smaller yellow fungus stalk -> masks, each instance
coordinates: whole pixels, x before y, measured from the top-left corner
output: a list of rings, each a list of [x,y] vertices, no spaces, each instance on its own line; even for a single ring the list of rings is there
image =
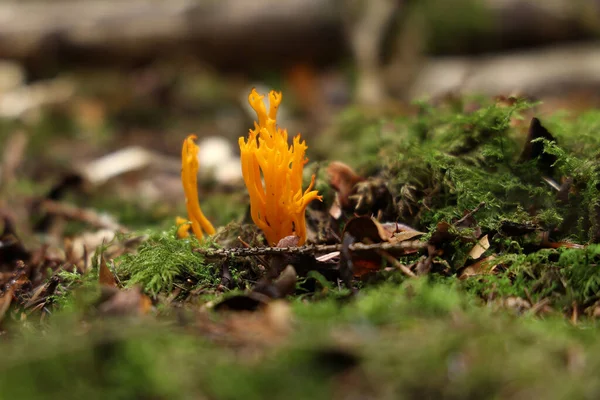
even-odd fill
[[[301,139],[300,134],[294,137],[292,146],[288,145],[288,133],[276,125],[276,114],[283,95],[272,90],[269,94],[269,109],[268,114],[263,100],[264,96],[259,95],[254,88],[249,95],[248,99],[258,118],[255,128],[250,130],[247,142],[242,136],[239,141],[243,177],[250,196],[252,220],[263,232],[269,244],[273,246],[286,236],[295,235],[299,238],[299,245],[305,244],[306,236],[305,209],[313,199],[323,200],[316,190],[312,190],[315,180],[314,174],[308,187],[303,193],[302,186],[302,175],[303,167],[309,160],[305,158],[306,144]]]
[[[189,220],[190,220],[192,229],[195,235],[199,240],[203,238],[203,230],[210,235],[215,234],[215,229],[201,211],[199,202],[197,184],[197,177],[199,166],[197,155],[199,149],[195,142],[197,138],[196,135],[190,135],[183,141],[182,154],[182,171],[181,175],[186,201],[186,206]],[[187,237],[188,232],[181,220],[178,220],[179,227],[177,233],[179,238]]]
[[[189,233],[191,229],[191,225],[189,221],[187,219],[177,216],[176,219],[177,232],[176,233],[177,238],[181,239],[189,237]]]

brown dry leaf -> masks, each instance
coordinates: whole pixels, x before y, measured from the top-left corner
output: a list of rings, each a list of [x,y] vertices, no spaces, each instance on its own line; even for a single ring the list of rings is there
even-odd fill
[[[490,262],[497,258],[493,255],[486,257],[471,265],[466,267],[462,272],[459,279],[463,280],[470,277],[480,275],[492,274],[498,265],[497,264]]]
[[[424,235],[424,232],[420,232],[411,227],[407,225],[395,222],[385,222],[381,223],[374,219],[373,218],[373,222],[377,225],[381,238],[385,240],[393,243],[397,243],[408,240],[412,239],[419,236]]]
[[[487,234],[480,239],[478,241],[469,252],[469,256],[475,260],[479,259],[485,252],[489,249],[490,245]]]
[[[393,234],[381,224],[371,217],[362,216],[353,218],[346,224],[344,232],[349,234],[356,239],[357,242],[361,242],[380,243],[388,240]]]
[[[117,283],[115,278],[113,274],[108,267],[104,256],[101,256],[101,260],[99,268],[99,284],[104,285],[111,287],[117,287]]]
[[[374,260],[368,259],[357,259],[353,264],[352,272],[354,277],[359,278],[372,272],[377,271],[381,268],[381,263]]]
[[[417,230],[413,230],[411,231],[402,231],[394,234],[388,241],[393,243],[397,243],[405,241],[416,238],[420,236],[424,235],[424,232],[416,231]]]
[[[355,239],[353,243],[361,242],[366,244],[387,242],[394,243],[398,243],[424,234],[414,230],[408,226],[394,223],[380,223],[373,218],[364,216],[352,218],[347,224],[344,231],[344,235],[348,234]],[[352,269],[354,276],[359,277],[373,271],[379,270],[382,265],[382,257],[377,250],[353,253],[351,257],[352,263]],[[415,252],[417,250],[403,250],[399,251],[390,251],[388,253],[396,256]]]
[[[330,186],[337,192],[337,198],[342,209],[348,209],[351,203],[349,197],[354,192],[354,188],[357,183],[365,180],[364,178],[356,174],[352,168],[346,164],[338,161],[333,161],[328,166],[327,171]]]
[[[9,288],[5,293],[0,296],[0,321],[1,323],[8,310],[12,301],[13,295],[13,289]]]
[[[297,247],[299,243],[299,237],[295,235],[290,235],[281,239],[276,246],[277,247],[285,248],[290,247]]]

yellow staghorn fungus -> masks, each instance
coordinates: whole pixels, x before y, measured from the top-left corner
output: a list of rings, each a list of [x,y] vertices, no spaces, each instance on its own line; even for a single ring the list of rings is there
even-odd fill
[[[239,142],[243,177],[250,196],[252,220],[263,232],[269,244],[273,246],[286,236],[295,235],[299,238],[299,245],[305,244],[306,236],[305,211],[308,204],[315,199],[323,200],[317,191],[312,189],[315,181],[314,174],[307,189],[303,193],[302,186],[302,177],[303,167],[309,160],[305,158],[306,144],[301,139],[300,134],[294,137],[292,146],[288,145],[288,132],[279,128],[276,121],[277,111],[282,99],[281,93],[273,91],[269,92],[269,109],[268,114],[262,97],[253,88],[248,99],[258,118],[258,122],[249,132],[248,140],[241,136]]]
[[[197,177],[199,165],[197,156],[198,152],[198,147],[195,142],[197,138],[196,135],[190,135],[183,141],[182,154],[182,171],[181,175],[186,201],[186,206],[189,220],[190,220],[192,229],[196,237],[200,240],[204,235],[203,230],[210,235],[215,234],[215,229],[201,211],[199,202],[197,184]],[[178,237],[183,238],[189,235],[188,230],[182,220],[178,218],[177,224],[179,225],[177,232]]]

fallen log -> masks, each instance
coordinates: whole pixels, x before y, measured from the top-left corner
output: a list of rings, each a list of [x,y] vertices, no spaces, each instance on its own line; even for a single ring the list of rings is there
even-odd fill
[[[46,61],[88,63],[137,63],[163,56],[192,55],[220,66],[266,64],[275,60],[280,64],[285,60],[294,60],[300,57],[317,61],[326,60],[339,54],[343,36],[339,14],[335,11],[334,0],[221,0],[174,0],[170,1],[138,0],[123,2],[96,0],[62,0],[0,3],[0,58],[15,59],[29,65],[41,60]]]
[[[315,64],[335,62],[350,54],[350,41],[371,13],[366,10],[375,7],[377,2],[361,0],[131,0],[126,2],[113,0],[26,0],[0,3],[0,58],[22,61],[28,69],[44,64],[129,64],[136,65],[159,58],[180,55],[198,58],[219,68],[240,69],[269,66],[284,67],[301,61]],[[467,51],[480,52],[483,45],[484,51],[592,37],[598,30],[593,16],[599,0],[584,1],[581,7],[571,0],[558,0],[550,2],[535,0],[486,0],[478,7],[484,11],[491,28],[450,41],[450,47],[444,48],[442,43],[435,43],[436,53],[445,54],[457,52],[456,44]],[[425,32],[432,32],[442,18],[451,26],[461,27],[459,15],[470,15],[474,10],[453,7],[445,0],[427,2],[427,6],[416,11],[424,15]],[[414,18],[409,8],[400,7],[398,17]],[[402,5],[409,2],[398,0],[385,0]],[[382,30],[371,35],[382,35],[387,29]],[[376,39],[382,44],[387,41]]]

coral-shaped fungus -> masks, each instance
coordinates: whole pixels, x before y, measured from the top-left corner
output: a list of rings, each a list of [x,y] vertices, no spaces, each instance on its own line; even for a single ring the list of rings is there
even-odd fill
[[[181,177],[186,200],[186,205],[188,216],[193,232],[198,239],[203,239],[203,231],[210,235],[215,234],[215,229],[202,212],[200,208],[197,185],[197,177],[199,166],[197,155],[199,149],[195,142],[197,138],[196,135],[190,135],[183,141],[182,154],[182,170]],[[181,238],[188,236],[188,229],[189,225],[185,224],[185,220],[178,218],[177,223],[179,227],[177,231],[177,236]]]
[[[264,96],[260,95],[253,88],[248,98],[250,104],[257,114],[258,122],[249,132],[248,141],[240,136],[239,141],[243,177],[250,196],[252,220],[263,232],[270,245],[276,245],[282,238],[292,235],[298,236],[300,245],[304,244],[306,237],[305,208],[313,199],[323,199],[313,187],[315,179],[314,174],[308,187],[303,193],[302,186],[302,177],[303,167],[309,160],[305,158],[306,144],[301,139],[300,134],[293,138],[293,145],[288,145],[288,132],[279,128],[276,121],[277,110],[282,98],[282,94],[274,91],[269,92],[269,110],[268,114],[263,100]]]

